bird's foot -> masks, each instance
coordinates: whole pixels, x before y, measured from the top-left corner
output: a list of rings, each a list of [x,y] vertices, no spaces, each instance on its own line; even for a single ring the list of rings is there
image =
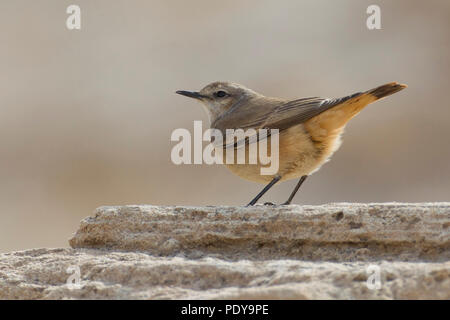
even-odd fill
[[[277,205],[271,202],[266,202],[262,205],[269,206],[275,206]],[[250,203],[245,206],[247,207],[254,206],[256,203]]]

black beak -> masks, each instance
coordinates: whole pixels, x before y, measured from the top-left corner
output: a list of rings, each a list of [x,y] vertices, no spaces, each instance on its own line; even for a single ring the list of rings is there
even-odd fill
[[[183,95],[191,98],[200,99],[204,97],[204,96],[199,93],[200,92],[195,92],[179,90],[180,91],[176,91],[177,94]]]

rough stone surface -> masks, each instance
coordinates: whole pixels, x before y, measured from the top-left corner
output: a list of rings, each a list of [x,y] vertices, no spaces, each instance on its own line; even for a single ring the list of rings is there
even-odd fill
[[[190,258],[209,256],[231,260],[250,259],[271,259],[288,258],[317,261],[397,260],[404,261],[446,261],[450,259],[450,203],[428,204],[347,204],[343,203],[318,206],[300,206],[296,205],[273,207],[260,206],[252,207],[167,207],[145,206],[101,207],[90,217],[83,220],[79,229],[69,244],[74,248],[104,248],[126,251],[139,251],[161,256],[181,255]]]
[[[0,255],[0,298],[19,299],[95,299],[99,298],[130,299],[224,299],[355,299],[427,298],[450,299],[450,262],[440,263],[424,262],[393,262],[379,261],[382,288],[378,290],[368,290],[366,283],[367,276],[366,269],[370,262],[351,262],[347,263],[302,261],[285,259],[279,260],[250,260],[230,261],[214,258],[204,258],[193,260],[177,257],[156,257],[144,253],[110,252],[93,249],[37,249]],[[75,265],[79,266],[81,278],[80,288],[71,288],[65,283],[68,277],[67,268]]]
[[[410,204],[389,203],[385,204],[332,204],[320,206],[254,207],[168,207],[146,206],[101,207],[90,217],[83,220],[79,229],[70,241],[71,249],[38,249],[0,254],[0,299],[424,299],[450,299],[450,203]],[[368,266],[378,266],[380,271],[381,289],[368,289]],[[81,283],[76,287],[66,284],[69,267],[79,267]]]

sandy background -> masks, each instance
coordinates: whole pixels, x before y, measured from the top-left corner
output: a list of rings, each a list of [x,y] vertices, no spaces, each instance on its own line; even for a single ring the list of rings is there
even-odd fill
[[[228,80],[240,83],[267,95],[295,98],[309,96],[337,97],[372,88],[389,81],[408,83],[409,88],[364,110],[347,128],[343,145],[331,161],[307,181],[294,202],[313,204],[348,201],[370,202],[393,201],[416,202],[450,200],[450,1],[376,1],[382,11],[382,30],[369,31],[366,27],[366,8],[374,1],[101,1],[34,1],[2,0],[0,6],[0,252],[29,248],[67,246],[67,240],[76,229],[80,220],[101,205],[131,204],[208,205],[219,204],[238,205],[247,203],[263,186],[242,180],[219,166],[176,166],[170,162],[170,133],[177,128],[192,128],[194,120],[208,120],[200,105],[173,92],[180,89],[195,90],[215,80]],[[75,3],[81,7],[82,22],[81,31],[68,31],[65,25],[67,6]],[[275,187],[263,200],[278,202],[284,201],[296,182],[292,181]]]

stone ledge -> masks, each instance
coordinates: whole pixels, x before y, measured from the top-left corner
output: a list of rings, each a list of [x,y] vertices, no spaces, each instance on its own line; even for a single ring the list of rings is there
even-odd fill
[[[377,204],[354,204],[340,203],[317,206],[300,206],[296,205],[275,207],[260,206],[250,207],[176,207],[142,206],[102,207],[97,209],[94,216],[83,220],[79,229],[69,244],[74,248],[96,248],[126,251],[138,251],[160,256],[183,256],[191,259],[207,256],[230,260],[251,259],[278,259],[285,258],[315,261],[376,261],[380,260],[399,261],[450,261],[450,203],[408,204],[397,203]]]
[[[94,215],[83,220],[79,229],[70,241],[72,249],[38,249],[0,254],[0,299],[450,299],[450,203],[403,204],[399,203],[375,204],[353,204],[342,203],[319,206],[251,207],[174,207],[140,206],[100,207]],[[378,291],[367,287],[367,268],[372,265],[379,265],[381,286]],[[80,267],[80,286],[73,288],[66,284],[68,278],[67,267]]]
[[[38,249],[0,255],[0,299],[450,299],[450,262],[433,263],[413,262],[393,262],[381,261],[375,264],[380,267],[381,288],[377,290],[369,290],[366,284],[367,275],[366,270],[371,263],[363,262],[352,262],[344,263],[299,261],[295,260],[235,261],[226,261],[214,258],[205,258],[193,260],[177,257],[155,257],[144,253],[110,252],[92,249]],[[66,283],[68,277],[67,268],[75,265],[80,267],[81,280],[79,288],[70,288]]]

